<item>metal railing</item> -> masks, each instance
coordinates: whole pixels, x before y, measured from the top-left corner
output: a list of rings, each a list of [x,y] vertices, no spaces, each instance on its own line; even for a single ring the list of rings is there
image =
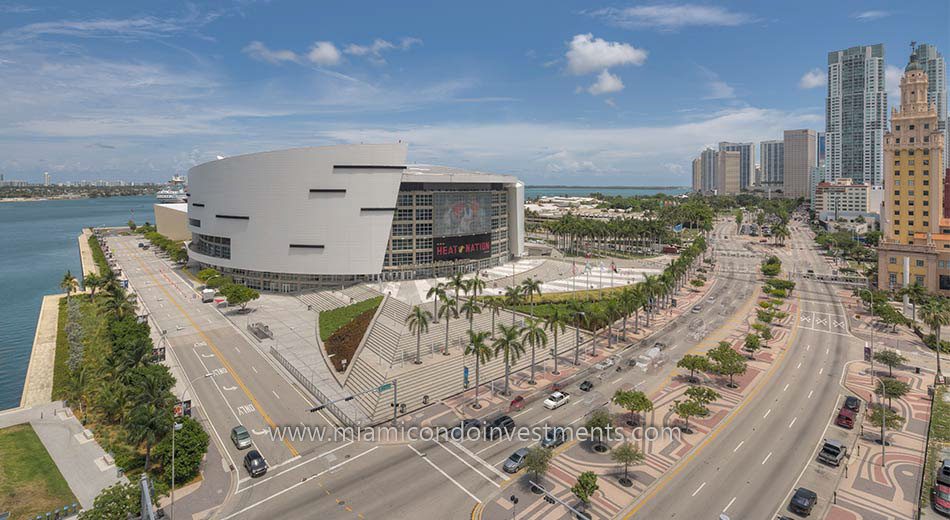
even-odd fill
[[[295,377],[300,384],[323,404],[327,402],[326,408],[345,426],[354,428],[360,426],[360,421],[355,421],[339,407],[331,402],[332,400],[321,391],[317,387],[312,381],[306,377],[273,346],[269,346],[269,350],[273,357],[290,373]]]

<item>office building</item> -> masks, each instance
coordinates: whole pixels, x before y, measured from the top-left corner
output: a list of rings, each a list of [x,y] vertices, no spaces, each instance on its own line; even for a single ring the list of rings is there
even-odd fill
[[[887,121],[887,100],[885,79],[884,46],[878,45],[858,46],[828,53],[826,116],[826,136],[825,151],[829,174],[835,179],[846,177],[858,184],[881,185],[883,172],[883,156],[882,141]]]
[[[780,140],[760,141],[760,152],[762,187],[767,192],[776,192],[783,190],[784,176],[784,141]]]
[[[872,212],[869,203],[870,185],[855,185],[850,178],[842,178],[831,182],[825,181],[818,183],[815,190],[815,195],[812,201],[812,209],[821,216],[830,216],[833,220],[843,216],[862,215]]]
[[[716,153],[716,193],[722,195],[730,195],[740,193],[741,160],[741,154],[737,151],[721,151]]]
[[[702,161],[701,157],[699,157],[692,160],[692,190],[695,192],[703,192],[702,179]]]
[[[230,157],[195,166],[189,172],[188,220],[192,239],[189,248],[190,259],[201,267],[211,267],[255,289],[284,292],[331,287],[371,281],[439,277],[489,268],[524,254],[523,184],[514,177],[436,166],[406,166],[407,148],[405,144],[345,145],[294,149]]]
[[[896,289],[912,284],[921,284],[929,291],[950,295],[950,219],[943,218],[943,193],[942,164],[945,142],[939,129],[936,105],[928,100],[928,74],[918,61],[917,53],[913,53],[901,80],[901,98],[900,109],[895,108],[891,115],[891,129],[884,137],[884,180],[885,196],[882,239],[878,249],[879,259],[879,287],[883,289]]]
[[[705,193],[714,193],[716,189],[716,151],[710,148],[706,148],[700,155],[702,174],[702,191]]]
[[[947,76],[946,63],[944,57],[939,53],[934,45],[928,44],[919,44],[914,49],[913,53],[918,64],[928,76],[928,103],[935,105],[938,121],[938,129],[944,132],[944,148],[945,152],[950,148],[950,132],[948,132],[948,119]],[[948,154],[944,153],[942,168],[948,168]]]
[[[745,143],[719,142],[719,152],[728,151],[740,152],[739,164],[740,168],[739,175],[739,191],[750,190],[754,182],[755,154],[754,143]]]
[[[823,165],[825,162],[826,138],[825,132],[817,132],[817,144],[816,148],[817,154],[817,165]]]
[[[799,130],[788,130],[784,131],[783,163],[784,176],[783,183],[783,197],[790,198],[808,197],[810,193],[810,176],[812,169],[817,166],[817,134],[814,130],[806,129]]]

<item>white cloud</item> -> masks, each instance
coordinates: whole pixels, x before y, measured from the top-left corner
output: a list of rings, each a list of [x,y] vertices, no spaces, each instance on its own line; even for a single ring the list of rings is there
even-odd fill
[[[402,51],[406,51],[414,46],[422,44],[422,40],[414,37],[404,37],[397,43],[393,43],[387,40],[378,38],[370,45],[360,45],[351,43],[345,47],[343,52],[349,55],[358,56],[368,56],[374,62],[380,64],[385,63],[385,59],[381,56],[385,52],[396,50]]]
[[[338,64],[341,59],[341,53],[333,43],[328,41],[319,41],[314,43],[306,57],[313,63],[322,66],[332,66]]]
[[[730,11],[722,7],[692,4],[655,4],[621,8],[610,7],[589,12],[593,16],[601,18],[614,25],[628,29],[651,28],[666,31],[670,31],[692,26],[738,26],[756,21],[755,17],[745,13]]]
[[[870,10],[856,13],[851,17],[863,22],[866,21],[872,21],[876,20],[890,16],[890,12],[879,10]]]
[[[620,92],[624,87],[622,80],[605,69],[599,74],[596,82],[587,89],[589,93],[596,96],[608,93]]]
[[[905,70],[900,67],[892,65],[887,65],[885,69],[885,86],[888,96],[888,101],[891,106],[898,106],[900,102],[900,82]]]
[[[566,54],[568,72],[575,75],[582,75],[601,71],[611,67],[629,65],[642,65],[646,60],[648,54],[646,50],[636,48],[627,43],[619,42],[609,42],[599,38],[593,38],[592,33],[575,35],[569,45],[569,49]]]
[[[253,41],[243,48],[242,52],[254,59],[274,64],[278,64],[284,62],[299,62],[299,57],[294,51],[288,50],[272,50],[267,47],[261,41]]]
[[[735,97],[735,93],[734,88],[725,82],[717,79],[718,80],[713,80],[707,83],[707,87],[709,92],[705,99],[730,99]]]
[[[799,88],[808,89],[816,88],[825,86],[827,83],[827,74],[819,68],[815,68],[806,72],[800,79],[799,84]]]

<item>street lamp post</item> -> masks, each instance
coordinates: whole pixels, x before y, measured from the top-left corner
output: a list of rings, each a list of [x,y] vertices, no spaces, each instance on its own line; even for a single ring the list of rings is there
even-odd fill
[[[882,394],[879,398],[879,406],[881,413],[881,439],[882,453],[881,466],[885,466],[885,449],[886,445],[885,434],[885,429],[887,414],[890,408],[885,409],[886,387],[882,379],[872,374],[871,377],[873,381],[877,380],[881,386]]]
[[[175,432],[180,428],[176,418],[172,430],[172,471],[170,516],[170,520],[174,520],[175,486]],[[181,397],[178,401],[179,403],[183,402],[185,393],[197,380],[213,377],[213,374],[209,372],[195,378],[190,381],[182,391]]]

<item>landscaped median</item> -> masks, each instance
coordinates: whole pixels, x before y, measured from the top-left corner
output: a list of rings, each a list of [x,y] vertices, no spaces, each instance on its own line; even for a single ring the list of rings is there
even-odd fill
[[[67,483],[31,426],[28,423],[0,429],[0,491],[0,513],[10,513],[10,519],[28,519],[70,506],[77,502]]]
[[[925,467],[923,474],[923,483],[921,487],[920,504],[921,510],[930,510],[933,496],[933,487],[937,468],[941,463],[942,458],[941,453],[946,453],[950,448],[950,397],[950,393],[946,386],[938,386],[934,393],[930,419],[930,425]]]
[[[383,298],[380,296],[328,311],[319,312],[319,328],[320,338],[331,361],[338,372],[343,372],[350,363]]]

